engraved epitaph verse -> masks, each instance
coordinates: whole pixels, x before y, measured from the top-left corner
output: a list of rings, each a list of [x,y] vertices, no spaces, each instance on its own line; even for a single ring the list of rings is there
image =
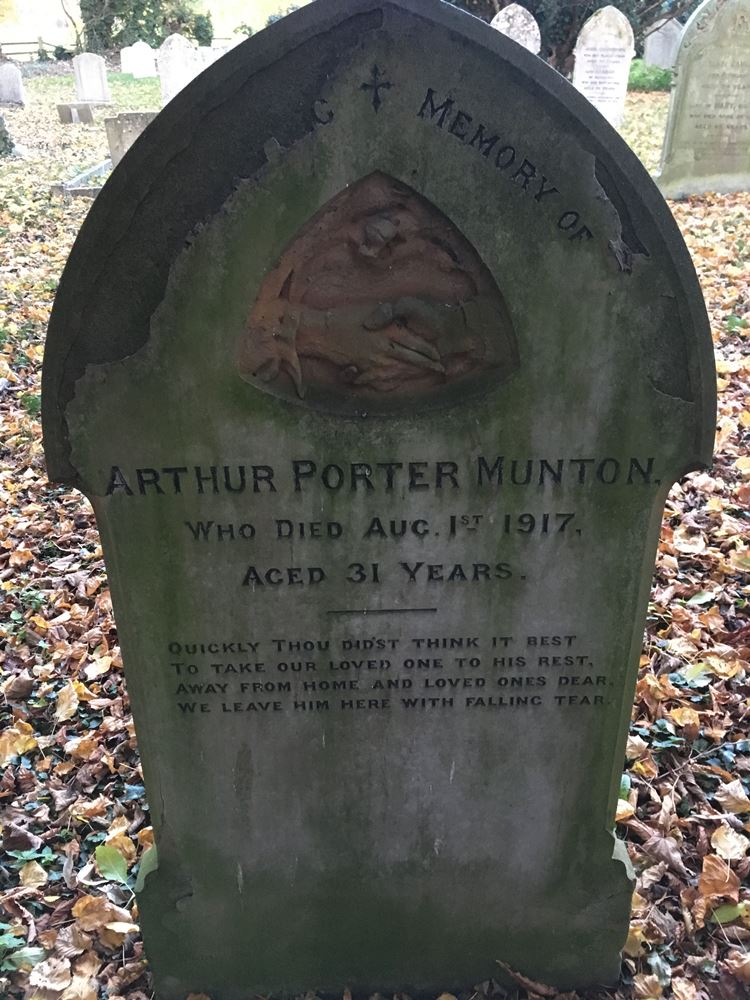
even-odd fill
[[[222,719],[237,713],[317,713],[547,709],[596,709],[604,706],[613,683],[596,647],[578,620],[568,618],[543,634],[512,630],[500,633],[501,611],[491,626],[470,614],[460,635],[445,630],[443,616],[458,591],[488,592],[500,609],[509,582],[525,580],[541,546],[544,564],[562,551],[585,551],[587,525],[579,510],[545,508],[535,494],[546,487],[562,487],[604,499],[610,491],[638,492],[660,483],[654,458],[530,459],[479,456],[475,461],[361,461],[350,463],[295,459],[286,467],[278,465],[142,468],[111,467],[106,493],[133,503],[163,503],[170,496],[209,498],[235,494],[270,500],[269,512],[244,521],[226,522],[211,517],[184,521],[176,527],[195,552],[208,552],[216,587],[240,587],[252,600],[274,591],[289,601],[300,590],[315,592],[320,632],[255,626],[251,635],[171,635],[165,640],[160,669],[168,674],[175,714]],[[342,518],[314,519],[335,495],[345,499]],[[242,556],[242,572],[232,578],[226,568],[226,552]],[[279,556],[272,564],[258,561],[256,551],[263,540],[263,551]],[[296,497],[310,516],[303,521],[298,501],[293,517],[287,511]],[[433,501],[449,496],[444,512],[435,512]],[[284,563],[291,550],[296,564]]]

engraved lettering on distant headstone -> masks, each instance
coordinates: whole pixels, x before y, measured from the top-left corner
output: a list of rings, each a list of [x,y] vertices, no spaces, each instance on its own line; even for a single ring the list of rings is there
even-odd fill
[[[750,0],[706,0],[687,23],[677,59],[659,182],[660,189],[668,197],[677,198],[710,191],[729,192],[750,190]]]
[[[623,120],[630,68],[635,51],[633,30],[627,17],[615,7],[607,6],[599,10],[586,21],[582,28],[576,44],[573,83],[605,117],[614,127],[619,127]]]

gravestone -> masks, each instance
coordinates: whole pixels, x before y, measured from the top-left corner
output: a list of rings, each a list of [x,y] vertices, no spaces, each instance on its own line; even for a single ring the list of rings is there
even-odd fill
[[[623,120],[631,62],[635,54],[633,30],[627,17],[613,6],[607,6],[594,13],[584,24],[577,40],[574,55],[573,85],[595,106],[614,127],[619,127]]]
[[[683,32],[683,25],[675,19],[670,19],[658,22],[654,29],[646,36],[644,50],[644,63],[655,66],[665,69],[673,69]]]
[[[80,123],[89,124],[93,124],[94,120],[93,111],[90,104],[86,103],[74,103],[62,103],[57,105],[57,109],[60,122],[64,124],[76,124]]]
[[[157,76],[156,59],[156,51],[145,42],[140,40],[131,46],[123,48],[120,53],[121,61],[121,69],[123,73],[128,73],[137,78],[147,78]]]
[[[195,46],[186,38],[178,33],[174,33],[163,42],[157,53],[157,63],[161,86],[162,103],[166,104],[201,72],[205,65],[202,56],[198,54]]]
[[[691,260],[668,208],[635,155],[560,75],[475,18],[431,0],[319,0],[245,41],[179,93],[127,153],[90,210],[62,278],[47,339],[43,391],[45,447],[50,478],[83,489],[97,510],[158,852],[143,861],[138,914],[161,1000],[202,992],[220,1000],[287,992],[455,991],[499,974],[497,961],[564,989],[616,981],[631,908],[632,876],[613,824],[662,508],[672,482],[710,460],[715,417],[713,356],[708,321]]]
[[[676,63],[669,115],[658,183],[665,197],[680,198],[712,191],[727,193],[750,190],[750,0],[707,0],[694,14],[686,26]]]
[[[23,105],[25,100],[22,76],[20,68],[16,64],[6,61],[0,61],[0,104],[6,104]]]
[[[93,53],[83,53],[73,58],[77,101],[81,103],[96,104],[107,104],[112,102],[107,77],[106,64],[104,58]]]
[[[115,167],[135,141],[156,116],[156,112],[129,112],[120,114],[114,117],[105,119],[105,125],[112,164]]]
[[[538,24],[532,13],[519,4],[513,3],[498,13],[491,22],[491,26],[523,46],[537,56],[541,47],[541,36]]]

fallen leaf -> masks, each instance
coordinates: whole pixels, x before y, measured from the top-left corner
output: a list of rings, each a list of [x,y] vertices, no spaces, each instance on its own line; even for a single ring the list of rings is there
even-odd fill
[[[737,950],[731,950],[728,953],[724,963],[727,969],[738,979],[743,983],[750,984],[750,953]]]
[[[48,875],[44,868],[37,862],[32,860],[23,865],[19,872],[21,885],[28,888],[39,888],[47,883],[48,879]]]
[[[719,787],[715,793],[715,798],[721,805],[726,812],[737,814],[746,812],[750,812],[750,799],[747,795],[740,779],[736,779]]]
[[[37,741],[32,726],[23,720],[17,720],[13,726],[5,730],[0,736],[0,766],[5,766],[13,757],[22,755],[37,747]]]
[[[671,986],[674,1000],[699,1000],[699,995],[697,987],[692,981],[685,978],[678,977],[672,979]]]
[[[734,830],[726,824],[722,824],[714,832],[711,837],[711,845],[719,856],[725,860],[738,860],[744,857],[750,848],[750,840],[742,834]]]
[[[630,818],[635,814],[635,809],[628,800],[619,799],[617,805],[617,809],[615,819],[617,823],[623,822]]]
[[[72,718],[78,709],[79,699],[74,684],[69,681],[60,691],[58,695],[55,715],[55,719],[59,722],[66,721]]]
[[[740,881],[736,873],[730,868],[729,864],[715,855],[707,855],[703,860],[702,871],[698,881],[698,891],[701,896],[709,900],[728,899],[734,903],[738,902],[739,896]]]
[[[70,961],[66,958],[52,956],[34,967],[29,976],[29,983],[33,986],[43,990],[50,990],[57,991],[65,989],[71,981]]]

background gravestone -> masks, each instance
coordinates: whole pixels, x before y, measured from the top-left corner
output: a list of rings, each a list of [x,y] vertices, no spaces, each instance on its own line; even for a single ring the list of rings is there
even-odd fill
[[[135,141],[156,116],[155,112],[126,112],[105,120],[105,126],[110,154],[113,167],[117,165]]]
[[[157,76],[156,59],[156,51],[143,41],[139,41],[130,46],[122,49],[120,54],[121,58],[121,69],[123,73],[128,73],[137,78],[147,78]]]
[[[538,56],[541,46],[541,36],[538,23],[530,11],[518,4],[514,3],[505,8],[496,15],[490,25],[525,47],[534,54]]]
[[[94,124],[94,118],[93,113],[90,103],[71,103],[58,104],[57,108],[59,119],[62,124]]]
[[[694,14],[686,26],[677,59],[660,175],[657,183],[666,197],[677,198],[713,191],[725,193],[750,190],[750,0],[707,0]]]
[[[83,53],[73,58],[77,99],[78,103],[99,104],[112,103],[107,78],[106,64],[104,58],[93,53]]]
[[[633,30],[626,16],[613,6],[607,6],[599,10],[584,23],[577,41],[574,54],[573,84],[605,117],[614,127],[619,127],[623,120],[631,62],[635,54]]]
[[[455,990],[497,975],[499,958],[532,978],[567,988],[614,981],[627,930],[633,882],[613,824],[661,512],[671,482],[710,459],[715,417],[712,338],[692,264],[668,208],[634,154],[561,76],[485,24],[445,4],[413,0],[319,0],[232,50],[174,98],[125,156],[88,214],[60,285],[46,347],[43,393],[45,447],[51,478],[83,488],[97,510],[159,856],[142,865],[139,917],[161,1000],[182,1000],[190,991],[225,1000],[270,993]]]
[[[683,32],[683,25],[675,19],[657,22],[655,28],[646,36],[644,50],[644,62],[650,65],[657,66],[664,69],[673,69]]]
[[[21,71],[19,67],[13,63],[0,61],[0,104],[16,104],[23,105],[25,101],[23,84]]]
[[[167,38],[160,47],[157,54],[157,63],[161,87],[162,103],[166,104],[198,74],[204,69],[204,63],[202,57],[198,55],[196,48],[188,39],[178,33],[174,33]]]

